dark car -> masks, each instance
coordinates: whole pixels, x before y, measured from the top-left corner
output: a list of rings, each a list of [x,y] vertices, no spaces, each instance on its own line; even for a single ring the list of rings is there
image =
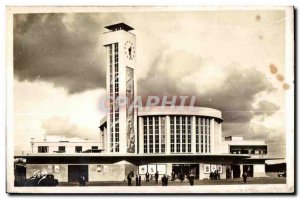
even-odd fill
[[[58,184],[58,180],[54,178],[54,175],[50,174],[45,175],[40,177],[31,177],[31,178],[27,180],[26,185],[27,186],[57,186]]]

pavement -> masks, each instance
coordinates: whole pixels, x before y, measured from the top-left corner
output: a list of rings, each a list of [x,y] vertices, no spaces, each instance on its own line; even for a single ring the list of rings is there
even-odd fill
[[[194,181],[194,185],[226,185],[243,184],[242,182],[242,178],[234,178],[236,179],[231,179],[211,180],[196,180]],[[255,178],[248,178],[247,180],[247,184],[285,184],[286,182],[286,178],[284,177],[259,177]],[[123,182],[88,182],[87,181],[86,186],[127,186],[127,182],[125,181]],[[187,182],[173,181],[169,181],[168,186],[189,186],[189,183]],[[162,186],[160,180],[158,184],[157,184],[153,181],[147,182],[143,181],[142,180],[141,185],[142,186]],[[58,186],[78,186],[78,182],[60,182]],[[133,181],[131,186],[135,186],[135,181]]]

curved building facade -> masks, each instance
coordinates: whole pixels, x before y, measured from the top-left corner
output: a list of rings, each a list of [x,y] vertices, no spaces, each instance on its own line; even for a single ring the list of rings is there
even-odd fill
[[[221,129],[222,121],[221,112],[215,109],[199,107],[193,107],[192,111],[189,110],[190,107],[173,107],[174,111],[169,107],[147,107],[148,110],[138,112],[138,123],[139,129],[138,134],[139,140],[138,138],[139,153],[151,153],[174,154],[178,153],[180,154],[189,153],[196,154],[194,153],[207,154],[220,153],[219,147],[221,143],[221,138],[222,134]]]

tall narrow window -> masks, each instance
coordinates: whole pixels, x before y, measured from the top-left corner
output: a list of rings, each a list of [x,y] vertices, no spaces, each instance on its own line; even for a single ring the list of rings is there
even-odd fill
[[[165,140],[166,142],[165,135],[165,117],[161,117],[161,153],[165,153]]]
[[[196,117],[196,124],[195,122],[196,128],[196,152],[199,153],[199,147],[200,141],[199,143],[200,139],[199,141],[200,138],[199,133],[199,119],[200,118]]]
[[[153,118],[151,117],[149,117],[149,153],[153,153]]]
[[[148,140],[148,129],[147,131],[148,127],[148,118],[146,117],[143,118],[144,124],[143,128],[144,136],[144,153],[148,153],[148,142],[147,144]]]
[[[154,139],[155,143],[155,153],[159,153],[159,118],[157,115],[154,120],[155,122],[155,141]]]
[[[170,116],[170,137],[171,135],[170,140],[171,144],[170,145],[170,149],[173,154],[175,151],[175,123],[174,116]]]

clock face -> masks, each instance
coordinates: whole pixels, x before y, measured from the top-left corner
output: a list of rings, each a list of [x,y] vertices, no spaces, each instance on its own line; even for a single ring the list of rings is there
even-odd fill
[[[126,41],[124,47],[125,55],[127,59],[132,60],[133,60],[133,59],[135,56],[135,49],[134,44],[130,41]]]

